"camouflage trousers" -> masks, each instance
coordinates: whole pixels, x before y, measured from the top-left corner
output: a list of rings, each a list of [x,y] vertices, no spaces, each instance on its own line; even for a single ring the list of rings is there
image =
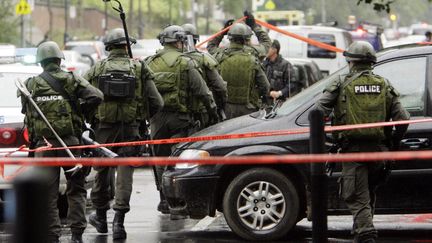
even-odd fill
[[[66,194],[69,207],[67,216],[68,224],[70,224],[72,234],[73,233],[82,234],[87,225],[85,214],[86,208],[86,198],[87,192],[85,188],[85,178],[87,174],[83,170],[72,177],[71,178],[71,173],[65,173],[67,184]],[[58,239],[61,234],[61,225],[57,203],[59,194],[60,172],[61,172],[60,167],[39,167],[35,170],[42,170],[46,175],[48,183],[48,203],[49,201],[48,210],[48,237],[51,239]],[[59,150],[61,151],[44,151],[35,153],[35,157],[69,157],[65,151]],[[66,137],[68,138],[62,138],[67,145],[76,145],[80,143],[76,137]],[[55,147],[60,147],[60,144],[54,139],[47,140]],[[78,156],[78,150],[72,150],[77,158]],[[66,171],[72,167],[62,167]],[[37,147],[41,146],[45,143],[41,143]]]
[[[95,130],[96,134],[96,141],[100,143],[123,142],[140,140],[139,131],[137,123],[127,124],[117,124],[101,124],[97,126]],[[130,166],[117,166],[116,170],[117,174],[115,184],[115,202],[113,206],[114,210],[124,213],[130,212],[130,199],[132,191],[133,177],[134,167]],[[110,167],[103,167],[95,166],[94,168],[97,172],[91,194],[91,199],[93,204],[96,209],[103,209],[108,210],[110,207],[110,184],[111,178]],[[114,151],[122,157],[137,156],[139,147],[122,147]]]
[[[373,224],[373,219],[375,207],[376,196],[375,192],[377,187],[380,182],[381,173],[384,167],[384,162],[371,162],[365,163],[350,162],[342,164],[342,177],[340,178],[341,188],[340,194],[353,216],[353,226],[352,233],[359,238],[368,237],[377,238],[377,232]],[[378,145],[369,145],[355,145],[343,151],[345,152],[374,151],[382,151],[385,149]]]

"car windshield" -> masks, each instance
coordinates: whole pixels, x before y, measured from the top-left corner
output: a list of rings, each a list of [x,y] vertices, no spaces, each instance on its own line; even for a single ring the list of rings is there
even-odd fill
[[[0,94],[0,107],[21,107],[20,99],[17,96],[17,89],[15,85],[15,80],[18,78],[22,80],[23,81],[32,76],[36,76],[38,74],[34,73],[8,73],[2,72],[4,73],[0,73],[0,81],[1,85]]]
[[[282,116],[290,114],[303,104],[310,101],[316,95],[323,92],[324,88],[331,82],[336,79],[340,75],[348,73],[348,66],[344,67],[330,76],[322,80],[307,88],[298,94],[287,100],[277,111],[277,116]]]

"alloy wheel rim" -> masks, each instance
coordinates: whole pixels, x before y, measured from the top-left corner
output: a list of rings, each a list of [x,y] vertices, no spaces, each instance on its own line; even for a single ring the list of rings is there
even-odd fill
[[[286,200],[281,190],[272,183],[264,181],[257,181],[252,183],[251,183],[242,189],[237,199],[237,213],[243,224],[253,230],[259,230],[259,231],[272,229],[277,226],[285,215],[286,207]]]

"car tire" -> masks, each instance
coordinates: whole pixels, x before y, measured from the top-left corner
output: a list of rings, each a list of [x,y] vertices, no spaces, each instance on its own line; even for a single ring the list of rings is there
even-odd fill
[[[67,196],[66,194],[62,195],[59,194],[57,202],[57,205],[59,213],[59,217],[61,218],[65,218],[67,217],[68,209],[68,203]]]
[[[224,195],[223,202],[223,210],[226,221],[234,233],[247,240],[271,240],[278,239],[286,235],[296,224],[299,212],[299,195],[294,185],[287,176],[276,170],[262,167],[248,170],[243,172],[234,178],[227,188]]]

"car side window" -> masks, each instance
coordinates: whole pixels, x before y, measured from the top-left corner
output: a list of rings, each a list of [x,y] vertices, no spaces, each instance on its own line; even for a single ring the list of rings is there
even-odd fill
[[[336,52],[331,51],[327,50],[308,44],[307,57],[310,58],[323,58],[332,59],[336,58]],[[308,38],[321,42],[334,46],[336,46],[336,39],[334,35],[328,34],[310,34],[309,33]]]
[[[400,99],[403,106],[414,116],[421,116],[425,115],[425,101],[426,97],[425,93],[426,87],[426,69],[427,61],[426,57],[421,57],[417,58],[414,58],[398,60],[381,64],[374,68],[374,73],[386,78],[400,94]]]

